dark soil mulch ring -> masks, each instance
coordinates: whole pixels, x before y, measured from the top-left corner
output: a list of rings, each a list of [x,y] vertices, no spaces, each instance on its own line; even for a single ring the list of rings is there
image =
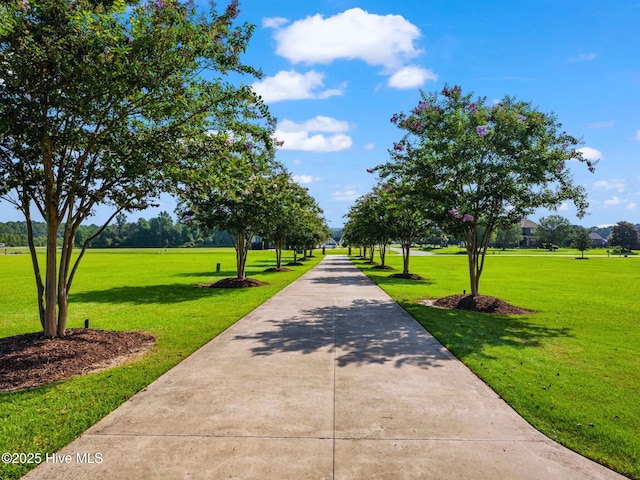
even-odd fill
[[[393,274],[388,277],[389,278],[393,278],[411,280],[420,281],[425,280],[425,278],[420,276],[420,275],[409,273],[410,274],[396,273],[398,274]]]
[[[276,268],[278,267],[273,267],[265,270],[265,272],[287,272],[292,271],[291,269],[284,267]]]
[[[533,313],[532,311],[512,305],[496,297],[480,295],[476,296],[460,294],[445,297],[432,301],[424,302],[426,304],[441,308],[464,310],[485,313],[491,313],[505,315],[520,315]]]
[[[0,391],[9,391],[33,387],[65,379],[77,375],[89,373],[113,367],[144,353],[153,347],[156,339],[152,336],[141,332],[131,331],[106,331],[91,329],[67,329],[65,336],[51,339],[44,338],[42,332],[19,335],[0,339],[0,356],[2,360],[0,367]]]
[[[253,279],[249,278],[240,279],[238,278],[230,277],[222,279],[211,284],[200,285],[200,287],[205,288],[243,288],[263,286],[268,285],[268,283]]]
[[[301,266],[304,264],[302,263],[297,261],[295,262],[290,262],[285,265],[289,266]]]
[[[394,270],[394,268],[390,266],[386,265],[376,265],[372,267],[371,268],[371,269],[386,270]]]

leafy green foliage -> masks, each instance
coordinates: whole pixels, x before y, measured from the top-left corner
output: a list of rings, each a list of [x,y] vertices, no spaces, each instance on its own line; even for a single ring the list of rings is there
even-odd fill
[[[634,225],[625,221],[619,221],[613,228],[611,234],[611,239],[610,241],[611,245],[622,247],[628,249],[633,249],[638,247],[638,231]]]
[[[535,236],[538,243],[546,245],[551,249],[554,246],[566,247],[570,246],[574,232],[574,230],[569,220],[559,215],[549,215],[551,216],[540,218],[538,226],[535,230]]]
[[[584,258],[584,252],[590,249],[592,240],[589,235],[590,231],[582,227],[578,227],[573,233],[572,237],[571,246],[575,248],[581,252],[581,257]]]
[[[422,99],[410,113],[394,114],[390,121],[406,134],[390,149],[391,161],[376,168],[383,179],[397,180],[407,185],[427,216],[446,232],[464,239],[467,251],[472,295],[477,295],[487,247],[494,229],[512,225],[540,207],[555,208],[563,201],[572,201],[582,216],[587,208],[585,188],[572,184],[572,178],[565,164],[570,160],[582,161],[592,172],[595,165],[576,148],[580,142],[563,131],[553,115],[540,112],[529,104],[507,96],[495,104],[487,104],[485,98],[472,99],[472,94],[463,95],[460,87],[447,87],[440,92],[422,93]]]
[[[91,238],[87,238],[79,257],[72,263],[73,237],[97,205],[112,205],[114,214],[105,225],[120,212],[147,208],[154,197],[183,179],[185,171],[201,167],[197,141],[212,132],[234,132],[236,136],[251,136],[269,144],[273,122],[261,101],[247,86],[236,86],[224,78],[229,71],[258,77],[259,72],[240,61],[254,26],[233,24],[238,12],[235,0],[220,15],[212,8],[208,15],[202,15],[191,1],[168,0],[155,2],[30,0],[3,4],[0,14],[3,26],[0,32],[0,164],[1,195],[20,209],[29,223],[34,205],[48,226],[46,268],[40,266],[32,241],[30,245],[36,280],[41,323],[47,336],[64,335],[68,296],[77,266]],[[56,263],[56,240],[58,229],[64,224],[60,264]]]

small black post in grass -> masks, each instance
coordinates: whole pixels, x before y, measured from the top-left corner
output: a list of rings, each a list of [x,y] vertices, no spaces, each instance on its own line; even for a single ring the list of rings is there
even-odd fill
[[[84,324],[84,328],[87,329],[89,328],[89,319],[87,319],[89,318],[85,319]]]
[[[221,268],[221,264],[219,263],[217,263],[216,266],[216,273],[220,273]]]

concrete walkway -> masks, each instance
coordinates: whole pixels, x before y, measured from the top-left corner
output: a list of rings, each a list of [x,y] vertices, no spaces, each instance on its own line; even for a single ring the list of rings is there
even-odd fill
[[[45,463],[24,477],[30,479],[258,479],[262,480],[341,479],[564,479],[620,479],[624,478],[554,443],[538,433],[343,256],[328,256],[315,268],[150,385],[58,453],[58,461]]]

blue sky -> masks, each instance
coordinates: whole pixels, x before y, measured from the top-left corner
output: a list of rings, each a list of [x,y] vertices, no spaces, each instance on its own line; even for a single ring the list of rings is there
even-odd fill
[[[600,160],[593,175],[582,165],[572,165],[575,182],[585,186],[589,194],[590,215],[578,221],[571,206],[562,205],[558,213],[584,226],[611,224],[623,220],[640,223],[640,56],[637,49],[640,44],[640,1],[628,0],[498,0],[494,1],[402,0],[312,0],[304,2],[285,0],[240,0],[240,19],[257,25],[244,62],[262,69],[266,76],[259,82],[247,79],[264,98],[279,121],[277,137],[285,142],[276,156],[320,203],[330,226],[341,226],[345,212],[357,197],[370,191],[376,179],[365,170],[388,160],[388,149],[402,134],[389,120],[393,113],[412,109],[418,103],[420,90],[441,90],[446,83],[491,100],[510,95],[532,103],[544,112],[554,112],[567,132],[584,140],[585,155]],[[173,213],[174,201],[164,196],[159,209],[130,215],[130,219],[155,216],[161,209]],[[21,219],[7,204],[0,204],[0,221]],[[530,217],[535,221],[550,212],[541,211]],[[99,210],[95,221],[103,220],[107,213]]]

